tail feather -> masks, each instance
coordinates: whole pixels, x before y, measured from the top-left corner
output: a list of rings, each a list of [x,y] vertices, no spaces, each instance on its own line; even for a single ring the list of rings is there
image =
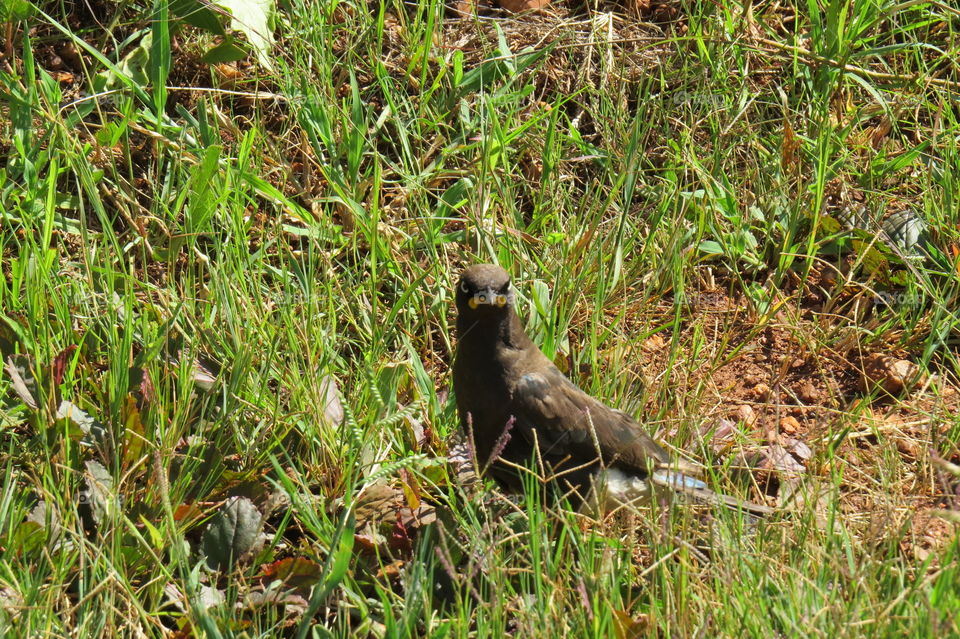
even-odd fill
[[[653,473],[650,477],[654,484],[668,488],[678,493],[689,496],[705,503],[723,506],[734,510],[750,512],[755,515],[764,516],[772,514],[775,510],[767,506],[741,500],[713,491],[701,480],[673,471],[665,471],[661,470]]]

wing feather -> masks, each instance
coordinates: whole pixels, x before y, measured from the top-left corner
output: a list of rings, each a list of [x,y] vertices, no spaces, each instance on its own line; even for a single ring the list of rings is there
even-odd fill
[[[624,413],[613,409],[592,398],[571,382],[553,365],[540,372],[521,375],[513,389],[512,404],[519,429],[532,445],[535,439],[532,431],[536,430],[535,440],[545,455],[567,454],[580,463],[587,463],[600,457],[605,465],[615,464],[646,473],[651,466],[659,467],[670,464],[669,457],[665,450],[653,441],[637,422]]]

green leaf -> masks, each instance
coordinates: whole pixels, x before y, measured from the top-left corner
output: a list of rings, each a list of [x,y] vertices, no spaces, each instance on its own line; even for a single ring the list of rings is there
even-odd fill
[[[200,163],[194,170],[189,182],[189,201],[185,213],[185,220],[189,234],[208,232],[207,223],[219,204],[219,185],[216,177],[218,172],[221,147],[217,145],[211,145],[206,150]]]
[[[123,456],[124,466],[128,468],[138,462],[143,454],[144,446],[146,442],[145,430],[137,403],[133,395],[128,394],[125,401],[124,412]]]
[[[151,523],[144,515],[140,515],[140,523],[147,532],[151,543],[154,549],[158,550],[162,550],[165,544],[165,540],[163,535],[158,528]]]
[[[526,51],[521,53],[509,63],[501,57],[492,58],[484,61],[477,67],[464,74],[459,84],[456,96],[458,100],[474,92],[490,90],[489,88],[504,77],[517,74],[539,61],[553,48],[546,47],[537,51]]]
[[[456,211],[461,207],[468,202],[469,193],[473,187],[473,181],[468,177],[464,177],[455,182],[441,194],[435,216],[443,218],[453,217]]]
[[[95,88],[98,92],[111,90],[127,86],[134,85],[142,91],[144,86],[148,86],[150,80],[148,72],[149,70],[153,36],[152,32],[147,32],[141,39],[138,45],[131,50],[116,66],[112,65],[105,71],[98,74]],[[142,97],[148,97],[145,92]],[[149,98],[147,104],[153,101]]]
[[[704,240],[699,244],[698,249],[701,253],[706,253],[710,255],[720,255],[724,254],[723,248],[718,242],[711,240]]]
[[[156,0],[154,4],[152,25],[149,64],[149,75],[153,90],[154,110],[159,125],[163,117],[167,96],[166,83],[171,65],[171,55],[169,21],[169,4],[167,0]]]
[[[0,5],[0,21],[5,22],[12,22],[18,20],[25,20],[29,18],[33,15],[33,4],[25,0],[4,0]]]
[[[232,14],[231,29],[243,33],[247,40],[255,51],[260,64],[269,70],[273,68],[269,55],[273,42],[272,25],[275,6],[274,0],[217,0],[216,4],[228,10]]]
[[[353,553],[356,523],[353,509],[348,507],[334,535],[330,553],[324,563],[324,575],[321,582],[314,588],[307,610],[302,619],[296,635],[298,639],[303,639],[311,627],[312,619],[320,609],[327,598],[340,583],[347,573]]]
[[[463,67],[464,55],[462,50],[458,49],[454,51],[452,58],[453,70],[453,85],[458,87],[461,85],[463,77]]]
[[[250,499],[243,497],[233,497],[223,504],[217,514],[204,533],[202,539],[202,547],[207,559],[207,565],[212,569],[227,570],[242,556],[253,549],[259,538],[263,519],[261,514]]]
[[[219,15],[208,7],[206,3],[195,0],[173,0],[170,4],[170,11],[182,19],[186,23],[219,36],[224,36],[226,33]]]
[[[246,57],[250,50],[249,45],[229,37],[220,44],[207,51],[201,58],[203,62],[211,64],[237,61]]]

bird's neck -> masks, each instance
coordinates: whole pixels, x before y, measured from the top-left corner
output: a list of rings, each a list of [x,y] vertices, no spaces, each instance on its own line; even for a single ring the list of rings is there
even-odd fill
[[[510,309],[501,316],[494,318],[488,318],[483,321],[467,318],[461,314],[457,322],[458,333],[460,337],[461,343],[468,343],[481,347],[495,347],[498,343],[515,350],[525,348],[532,344],[525,332],[519,318],[514,310]]]

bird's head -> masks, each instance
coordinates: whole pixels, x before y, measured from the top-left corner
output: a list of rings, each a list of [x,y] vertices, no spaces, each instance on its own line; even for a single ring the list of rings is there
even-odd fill
[[[456,296],[457,309],[461,317],[489,315],[506,315],[514,305],[514,294],[512,290],[510,275],[501,267],[491,264],[476,264],[464,270],[457,285]]]

